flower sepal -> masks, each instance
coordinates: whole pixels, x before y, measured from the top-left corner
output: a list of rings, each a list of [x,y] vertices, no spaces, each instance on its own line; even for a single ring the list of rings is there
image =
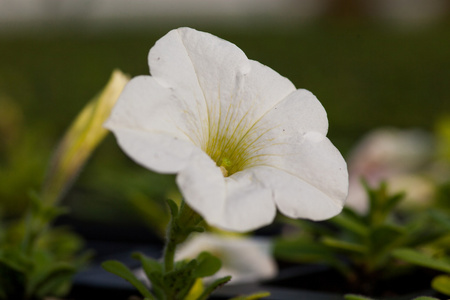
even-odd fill
[[[189,235],[194,232],[203,232],[205,231],[204,227],[198,225],[203,221],[203,218],[189,207],[184,201],[181,204],[179,209],[177,205],[173,200],[168,199],[167,202],[169,206],[171,214],[171,221],[168,228],[168,237],[173,243],[178,244],[184,242]]]

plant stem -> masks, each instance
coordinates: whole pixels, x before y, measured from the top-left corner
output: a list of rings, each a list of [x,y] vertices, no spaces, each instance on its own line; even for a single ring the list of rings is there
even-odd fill
[[[175,220],[171,220],[169,224],[169,228],[168,228],[166,244],[164,250],[164,272],[166,273],[172,270],[173,270],[175,253],[176,248],[177,244],[175,239],[174,236],[173,224]]]
[[[201,216],[194,211],[183,201],[180,208],[177,216],[173,216],[168,226],[168,229],[166,235],[166,244],[164,250],[163,258],[164,262],[164,269],[165,273],[166,273],[174,269],[174,261],[175,253],[177,245],[183,242],[195,229],[199,223],[203,220]]]

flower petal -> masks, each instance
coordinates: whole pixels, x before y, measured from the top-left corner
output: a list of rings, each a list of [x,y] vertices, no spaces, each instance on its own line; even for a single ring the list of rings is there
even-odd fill
[[[272,191],[264,186],[262,182],[258,180],[250,169],[245,171],[236,173],[230,177],[226,177],[226,201],[223,208],[222,213],[221,223],[216,225],[224,229],[241,232],[250,231],[269,224],[271,224],[276,214],[276,207],[272,195]]]
[[[183,195],[186,202],[196,211],[211,225],[226,230],[241,232],[249,231],[271,223],[275,217],[276,211],[276,207],[273,201],[271,190],[263,187],[262,185],[251,172],[239,172],[230,177],[224,178],[220,170],[212,160],[208,156],[200,152],[192,158],[192,156],[189,164],[177,174],[177,183]]]
[[[174,173],[182,169],[189,159],[195,146],[192,142],[191,138],[186,132],[189,125],[188,118],[180,108],[182,102],[175,98],[169,89],[164,88],[150,76],[139,76],[130,81],[119,98],[109,118],[104,126],[114,132],[122,149],[132,158],[142,165],[154,171],[165,173]]]
[[[229,236],[207,233],[194,235],[180,246],[177,250],[176,256],[176,260],[187,259],[192,259],[198,256],[201,252],[206,251],[210,252],[219,258],[222,262],[222,268],[215,274],[211,278],[207,278],[206,281],[211,281],[215,279],[230,275],[233,277],[229,284],[234,284],[256,282],[262,279],[268,279],[274,277],[277,272],[277,266],[271,254],[271,245],[269,240],[243,237]]]
[[[188,164],[183,169],[178,172],[176,179],[177,184],[184,198],[188,205],[202,216],[210,224],[214,226],[221,220],[221,212],[226,200],[226,194],[225,181],[220,168],[216,166],[215,162],[207,155],[199,150],[191,158]]]
[[[309,91],[304,89],[298,89],[281,101],[268,112],[261,121],[265,122],[269,121],[272,129],[265,138],[281,138],[295,136],[299,134],[304,134],[310,131],[318,132],[325,136],[328,130],[328,122],[326,112],[319,100]]]
[[[177,172],[186,166],[197,149],[193,144],[169,135],[161,134],[154,134],[140,130],[136,130],[124,128],[116,128],[112,129],[116,136],[118,143],[124,152],[131,158],[139,164],[149,169],[159,173],[172,174]]]
[[[309,132],[298,139],[297,143],[293,143],[279,148],[280,156],[272,157],[272,160],[267,162],[267,166],[255,167],[258,178],[265,178],[265,184],[274,191],[274,200],[281,213],[293,218],[306,218],[314,220],[321,220],[329,218],[339,213],[342,208],[348,192],[348,176],[346,164],[340,153],[325,136],[315,132]]]
[[[170,32],[156,43],[149,53],[149,64],[153,77],[163,85],[169,87],[182,99],[191,106],[198,107],[199,116],[203,115],[208,116],[201,121],[207,129],[204,141],[213,137],[219,138],[226,136],[244,134],[252,125],[275,105],[295,90],[294,85],[287,79],[268,67],[252,60],[248,60],[244,53],[235,45],[210,34],[187,28],[181,28]],[[199,147],[206,144],[199,143]]]

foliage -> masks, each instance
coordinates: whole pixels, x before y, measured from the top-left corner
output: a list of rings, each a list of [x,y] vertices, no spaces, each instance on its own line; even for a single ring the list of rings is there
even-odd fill
[[[151,283],[153,292],[143,283],[134,274],[129,268],[119,261],[112,260],[104,262],[102,266],[104,269],[128,281],[146,298],[143,299],[156,300],[176,299],[183,300],[206,300],[212,292],[228,282],[232,276],[226,276],[215,280],[207,286],[203,285],[202,278],[208,277],[217,273],[222,266],[221,260],[208,252],[202,252],[194,259],[174,262],[174,257],[176,246],[186,240],[189,235],[194,232],[203,232],[204,228],[201,226],[202,218],[187,205],[182,201],[180,208],[173,200],[168,200],[168,205],[171,212],[171,220],[169,224],[166,244],[162,263],[141,253],[135,253],[131,256],[140,262],[147,278]],[[250,300],[259,299],[270,295],[266,292],[261,292],[250,295],[235,297],[234,300]]]
[[[292,236],[280,238],[276,242],[274,253],[279,259],[296,262],[324,263],[333,267],[343,274],[355,291],[370,295],[377,281],[394,277],[410,271],[413,266],[399,262],[400,249],[407,249],[413,251],[412,249],[427,248],[431,251],[449,252],[449,244],[442,241],[448,240],[448,214],[431,210],[426,210],[409,215],[403,215],[396,210],[396,205],[403,199],[403,194],[388,195],[387,190],[387,185],[384,183],[375,189],[365,186],[370,200],[370,208],[367,215],[359,215],[346,207],[341,214],[332,219],[327,223],[316,223],[304,221],[289,221],[292,225],[300,227],[301,231]],[[368,288],[363,283],[368,281],[375,283]],[[431,260],[423,264],[434,265]]]
[[[22,299],[26,300],[39,299],[49,296],[61,296],[67,293],[71,285],[71,279],[75,272],[85,265],[91,253],[79,254],[83,246],[82,239],[64,228],[52,227],[51,223],[58,217],[67,212],[57,204],[64,193],[72,184],[76,176],[94,150],[107,133],[102,127],[102,123],[109,113],[127,79],[120,71],[115,71],[109,83],[101,93],[86,105],[74,121],[59,144],[50,162],[46,179],[39,193],[29,194],[29,200],[19,204],[20,209],[10,212],[14,198],[2,201],[0,210],[3,214],[0,220],[0,300],[15,299]],[[24,166],[23,170],[29,170],[28,163],[33,164],[34,153],[27,148],[20,160],[6,159],[5,164],[8,168],[0,173],[0,178],[8,178],[12,166]],[[10,180],[3,180],[7,187],[0,192],[7,191],[12,194],[19,194],[18,186],[28,189],[32,186],[24,187],[20,185],[26,182],[22,177],[14,177]],[[6,155],[15,153],[13,144],[9,145],[5,143],[2,147]]]
[[[85,264],[90,255],[88,252],[80,256],[76,256],[83,246],[81,239],[69,231],[61,228],[51,228],[47,225],[58,216],[65,212],[55,206],[47,206],[36,196],[32,196],[31,204],[27,216],[17,222],[1,223],[2,235],[0,239],[0,299],[41,299],[48,295],[57,296],[65,295],[69,290],[71,279],[77,270]]]

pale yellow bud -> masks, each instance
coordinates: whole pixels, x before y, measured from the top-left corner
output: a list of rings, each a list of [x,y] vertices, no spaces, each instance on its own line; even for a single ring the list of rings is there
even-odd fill
[[[103,124],[110,114],[113,107],[127,82],[130,78],[118,70],[114,70],[109,81],[101,93],[89,102],[78,115],[60,142],[51,160],[46,179],[44,182],[41,198],[48,204],[52,204],[58,201],[76,177],[84,164],[98,145],[104,138],[108,132],[103,126]]]

